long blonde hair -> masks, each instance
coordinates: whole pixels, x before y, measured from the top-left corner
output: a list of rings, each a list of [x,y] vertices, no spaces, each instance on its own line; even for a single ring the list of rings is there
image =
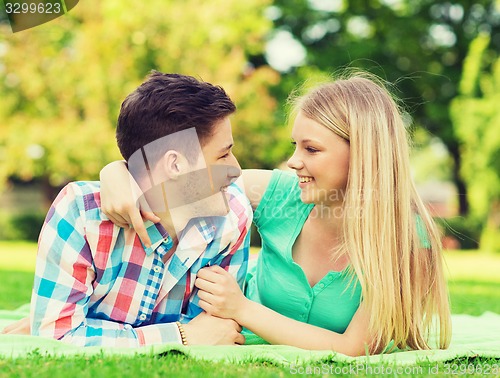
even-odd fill
[[[429,335],[434,331],[439,334],[438,343],[439,348],[447,348],[451,338],[451,324],[449,302],[443,264],[442,249],[438,232],[434,223],[417,192],[410,172],[408,136],[405,129],[404,114],[380,79],[371,75],[359,72],[326,84],[321,85],[295,101],[296,110],[302,111],[305,116],[323,125],[350,142],[350,159],[349,174],[344,203],[344,244],[352,270],[361,285],[363,302],[370,316],[370,333],[375,336],[369,351],[377,353],[383,351],[392,340],[398,348],[429,349]]]

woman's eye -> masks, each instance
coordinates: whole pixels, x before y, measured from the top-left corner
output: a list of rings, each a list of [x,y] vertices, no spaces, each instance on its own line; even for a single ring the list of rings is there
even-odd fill
[[[223,159],[228,157],[229,155],[229,153],[226,153],[226,154],[220,157],[220,159]]]
[[[318,151],[318,150],[312,147],[306,147],[306,150],[311,153],[319,152]]]

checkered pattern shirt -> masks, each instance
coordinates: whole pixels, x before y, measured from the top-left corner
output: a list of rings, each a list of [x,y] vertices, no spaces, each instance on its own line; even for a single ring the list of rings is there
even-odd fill
[[[48,337],[83,346],[126,346],[133,347],[172,342],[182,343],[175,321],[187,322],[202,312],[194,283],[198,270],[207,265],[220,265],[232,274],[242,286],[246,275],[249,250],[249,232],[252,216],[250,204],[239,187],[234,183],[228,188],[230,212],[225,217],[193,218],[180,234],[178,248],[164,265],[162,258],[174,244],[162,225],[149,223],[146,227],[152,243],[151,249],[145,247],[134,230],[118,228],[100,210],[100,182],[75,182],[66,186],[59,194],[49,211],[40,235],[31,308],[31,331],[33,335]]]

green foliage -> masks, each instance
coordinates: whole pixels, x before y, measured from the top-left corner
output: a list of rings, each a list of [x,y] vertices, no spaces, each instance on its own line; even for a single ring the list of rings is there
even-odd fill
[[[0,240],[16,240],[37,241],[42,226],[46,215],[45,213],[35,212],[25,212],[17,214],[9,214],[2,212],[0,214]]]
[[[431,134],[426,130],[422,128],[416,128],[413,133],[411,155],[411,164],[413,177],[416,183],[424,183],[429,181],[448,182],[452,182],[451,171],[452,161],[443,144],[440,139]]]
[[[103,165],[120,157],[115,141],[114,129],[121,102],[144,78],[151,69],[188,74],[224,87],[236,103],[239,110],[233,121],[236,144],[236,153],[240,152],[241,166],[270,166],[270,161],[282,156],[276,150],[281,127],[273,126],[273,115],[277,102],[270,96],[268,87],[278,84],[279,75],[268,67],[249,68],[246,56],[263,52],[264,38],[272,24],[263,17],[262,10],[271,0],[217,0],[208,2],[199,0],[152,0],[144,3],[128,0],[104,0],[96,3],[81,3],[67,15],[35,28],[11,35],[6,25],[0,25],[0,50],[3,54],[0,75],[0,94],[2,101],[0,112],[0,185],[9,175],[25,180],[47,176],[54,187],[75,179],[97,179],[97,174]]]
[[[423,124],[446,142],[454,137],[447,109],[450,101],[456,95],[463,62],[470,42],[477,36],[480,30],[487,30],[493,36],[500,32],[499,24],[488,15],[499,13],[495,3],[487,0],[468,0],[453,4],[446,0],[434,1],[415,0],[391,1],[368,1],[359,0],[339,2],[318,2],[306,0],[274,0],[282,14],[274,20],[276,29],[288,30],[303,44],[307,51],[306,64],[316,66],[322,70],[332,72],[345,65],[354,65],[377,72],[393,81],[406,76],[407,80],[398,82],[404,96],[414,110],[419,124]],[[495,39],[488,48],[494,50],[499,48],[499,42]]]
[[[465,217],[454,217],[445,219],[437,218],[435,220],[441,229],[444,237],[450,237],[458,240],[460,244],[460,249],[478,249],[483,223],[475,218],[471,217],[463,218]]]
[[[20,235],[22,235],[22,238],[17,238],[29,241],[37,241],[45,218],[46,214],[42,213],[34,213],[30,212],[28,213],[24,213],[13,216],[11,221],[13,228],[17,230]]]
[[[489,36],[481,35],[472,44],[465,63],[461,84],[461,94],[453,100],[450,110],[455,130],[461,144],[463,163],[462,173],[469,186],[469,199],[473,215],[484,222],[485,226],[481,240],[481,248],[500,252],[500,136],[497,129],[500,124],[500,113],[497,108],[500,103],[500,54],[493,55],[488,52]]]
[[[423,127],[442,140],[452,158],[453,173],[452,178],[462,196],[459,200],[460,215],[466,215],[468,211],[466,192],[467,188],[461,175],[460,143],[450,117],[449,108],[451,101],[457,94],[465,58],[470,44],[482,31],[491,35],[487,48],[489,54],[500,51],[500,25],[498,21],[499,3],[488,0],[465,0],[461,2],[417,0],[387,1],[377,0],[368,1],[360,0],[341,1],[275,0],[274,4],[279,10],[274,21],[275,29],[289,31],[305,48],[307,53],[306,64],[326,72],[335,72],[339,67],[352,66],[363,68],[396,83],[400,93],[396,94],[405,101],[418,126]],[[292,82],[300,78],[300,72],[292,71],[287,75],[293,77]]]

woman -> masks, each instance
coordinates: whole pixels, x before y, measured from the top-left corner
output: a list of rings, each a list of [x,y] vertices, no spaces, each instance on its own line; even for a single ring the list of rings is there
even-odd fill
[[[287,164],[297,175],[276,171],[249,170],[243,173],[247,194],[255,210],[254,220],[263,239],[263,245],[254,275],[249,279],[245,297],[229,274],[219,267],[201,269],[195,284],[200,290],[200,306],[210,314],[232,319],[272,344],[285,344],[308,349],[328,349],[348,355],[379,353],[392,346],[402,349],[429,349],[429,333],[437,327],[439,348],[446,348],[450,342],[451,326],[449,305],[438,233],[415,188],[410,171],[408,144],[402,112],[384,86],[368,75],[357,74],[319,86],[294,102],[295,118],[292,135],[295,152]]]

